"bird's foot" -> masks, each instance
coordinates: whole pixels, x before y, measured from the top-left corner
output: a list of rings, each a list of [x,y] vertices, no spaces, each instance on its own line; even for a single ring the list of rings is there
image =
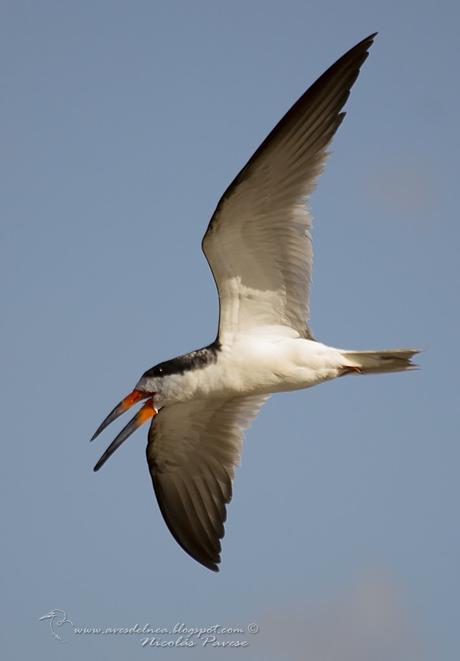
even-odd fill
[[[362,374],[363,372],[361,368],[352,366],[347,366],[342,368],[342,371],[341,376],[348,374],[356,373],[357,374]]]

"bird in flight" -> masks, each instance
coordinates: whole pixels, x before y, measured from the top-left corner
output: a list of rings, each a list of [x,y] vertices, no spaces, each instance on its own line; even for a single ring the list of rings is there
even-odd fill
[[[190,556],[211,570],[218,571],[227,505],[231,499],[233,475],[242,451],[243,434],[271,393],[308,388],[343,375],[405,371],[416,367],[411,360],[417,349],[400,349],[366,351],[337,349],[315,340],[309,327],[309,287],[312,267],[311,218],[306,203],[325,164],[328,147],[345,114],[342,110],[376,35],[372,34],[345,53],[304,93],[269,134],[220,198],[201,244],[217,286],[220,310],[217,337],[211,345],[158,364],[145,372],[134,388],[101,423],[92,440],[125,411],[138,402],[145,402],[104,453],[93,470],[97,471],[120,445],[142,424],[151,419],[147,448],[147,460],[160,510],[173,537]]]

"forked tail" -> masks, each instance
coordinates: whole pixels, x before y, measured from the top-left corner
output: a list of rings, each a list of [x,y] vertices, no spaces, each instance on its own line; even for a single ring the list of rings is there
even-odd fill
[[[376,351],[374,350],[368,351],[342,351],[342,354],[346,360],[344,367],[344,374],[353,372],[362,373],[378,373],[404,371],[418,368],[410,359],[420,351],[416,349],[398,349]]]

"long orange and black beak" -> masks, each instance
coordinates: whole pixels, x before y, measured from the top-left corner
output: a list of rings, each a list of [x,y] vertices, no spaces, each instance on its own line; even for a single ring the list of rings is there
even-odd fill
[[[151,396],[151,394],[135,389],[125,397],[109,414],[100,425],[90,440],[93,441],[104,429],[121,415],[138,402]]]
[[[157,412],[153,405],[152,396],[147,401],[131,420],[121,431],[109,446],[94,467],[94,471],[98,471],[108,459],[132,433],[148,420],[156,415]],[[111,419],[114,419],[124,412],[123,410]],[[109,422],[104,421],[106,427],[112,420],[107,421]],[[109,416],[110,417],[112,415],[113,411]]]

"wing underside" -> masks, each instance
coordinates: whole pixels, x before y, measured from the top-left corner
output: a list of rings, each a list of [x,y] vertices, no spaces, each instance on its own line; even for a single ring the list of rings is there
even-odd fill
[[[226,516],[226,505],[231,501],[234,470],[240,460],[243,433],[257,413],[268,396],[260,396],[205,400],[173,404],[162,408],[151,424],[147,449],[147,458],[155,492],[164,519],[174,537],[183,549],[199,562],[210,569],[217,571]]]
[[[220,304],[219,339],[223,344],[231,344],[235,335],[263,326],[287,326],[303,337],[308,336],[308,304],[312,259],[311,236],[311,218],[305,204],[323,167],[327,154],[327,148],[344,116],[342,110],[375,36],[371,35],[359,43],[336,62],[313,84],[280,121],[230,185],[218,203],[203,240],[202,247],[216,281]]]

